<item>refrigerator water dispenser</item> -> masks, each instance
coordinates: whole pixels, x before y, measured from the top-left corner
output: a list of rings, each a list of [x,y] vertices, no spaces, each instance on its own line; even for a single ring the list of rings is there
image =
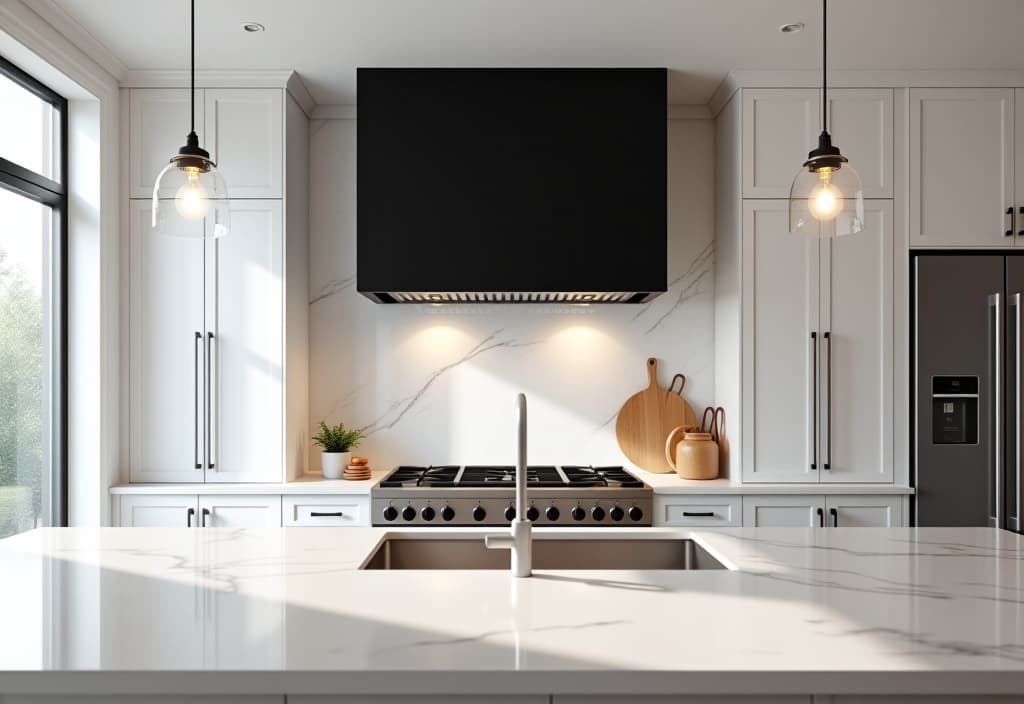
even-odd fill
[[[932,381],[932,440],[934,444],[978,444],[978,376],[933,376]]]

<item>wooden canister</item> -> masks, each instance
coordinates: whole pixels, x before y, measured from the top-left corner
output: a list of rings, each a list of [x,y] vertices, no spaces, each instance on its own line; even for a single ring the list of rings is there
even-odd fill
[[[711,433],[693,432],[688,426],[679,426],[672,430],[666,440],[665,455],[667,461],[680,477],[687,479],[704,480],[717,478],[719,471],[719,451],[718,444]],[[683,437],[677,442],[674,438],[681,432]]]

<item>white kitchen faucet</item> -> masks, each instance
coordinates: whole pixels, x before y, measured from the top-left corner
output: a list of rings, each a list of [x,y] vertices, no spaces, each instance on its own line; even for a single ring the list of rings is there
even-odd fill
[[[519,393],[516,400],[517,457],[515,479],[515,515],[511,522],[511,535],[485,535],[485,544],[487,548],[511,549],[511,572],[514,577],[529,577],[532,573],[532,522],[527,519],[527,407],[525,394]]]

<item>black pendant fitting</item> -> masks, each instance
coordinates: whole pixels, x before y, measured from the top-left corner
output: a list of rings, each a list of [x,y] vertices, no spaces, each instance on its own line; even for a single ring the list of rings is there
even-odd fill
[[[838,147],[832,144],[831,137],[827,130],[823,130],[819,136],[817,148],[810,151],[806,162],[802,165],[810,171],[815,173],[826,168],[832,171],[840,169],[843,164],[848,162],[847,158],[842,155]]]
[[[178,149],[178,153],[169,160],[179,169],[196,169],[202,173],[207,173],[214,164],[210,158],[209,152],[199,146],[198,135],[192,130],[187,137],[186,144]]]

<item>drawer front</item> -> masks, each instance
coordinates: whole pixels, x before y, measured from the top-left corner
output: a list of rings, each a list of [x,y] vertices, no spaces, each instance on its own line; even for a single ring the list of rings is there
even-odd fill
[[[742,525],[742,496],[719,496],[695,495],[693,496],[674,496],[656,497],[656,525],[683,526],[722,527]]]
[[[350,526],[369,526],[369,495],[313,495],[291,496],[285,495],[282,502],[282,526]]]

